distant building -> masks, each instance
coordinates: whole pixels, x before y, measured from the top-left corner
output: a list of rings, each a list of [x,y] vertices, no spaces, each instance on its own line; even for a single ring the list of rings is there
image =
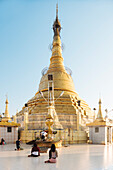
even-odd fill
[[[18,138],[18,127],[21,125],[12,121],[9,115],[8,108],[8,100],[7,98],[5,103],[6,105],[4,116],[4,117],[1,118],[0,127],[0,138],[3,138],[6,142],[7,143],[14,143]]]
[[[102,115],[101,106],[101,98],[99,101],[99,109],[96,120],[93,122],[86,125],[89,127],[89,143],[98,144],[106,144],[110,143],[111,145],[112,141],[112,129],[113,123],[112,125],[109,121],[105,120],[104,119]]]

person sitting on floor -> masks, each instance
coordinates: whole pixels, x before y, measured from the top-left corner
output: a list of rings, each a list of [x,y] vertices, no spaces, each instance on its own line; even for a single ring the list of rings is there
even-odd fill
[[[31,151],[31,155],[28,155],[28,157],[36,157],[40,156],[40,149],[35,142],[34,145]]]
[[[56,163],[56,158],[58,157],[58,153],[56,149],[55,144],[53,144],[52,143],[51,148],[49,152],[49,160],[45,161],[45,163]]]
[[[5,145],[6,143],[4,139],[2,137],[1,141],[1,145]]]

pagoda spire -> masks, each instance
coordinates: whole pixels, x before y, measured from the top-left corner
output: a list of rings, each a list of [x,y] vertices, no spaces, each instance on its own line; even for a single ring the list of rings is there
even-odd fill
[[[99,110],[97,116],[97,120],[103,120],[103,117],[101,107],[101,103],[102,105],[101,99],[99,99]]]
[[[56,20],[54,22],[53,26],[54,36],[60,36],[61,26],[61,25],[58,18],[58,4],[56,4]]]
[[[10,120],[9,111],[8,110],[8,106],[9,102],[8,101],[8,97],[6,95],[6,103],[5,101],[6,106],[4,116],[5,119]]]
[[[58,2],[56,5],[56,16],[58,19]]]
[[[49,74],[49,72],[57,70],[66,72],[65,68],[64,67],[62,53],[61,44],[60,33],[61,29],[61,25],[58,18],[58,4],[56,4],[56,18],[53,24],[53,31],[54,33],[52,47],[52,55],[50,59],[50,64],[48,72]]]

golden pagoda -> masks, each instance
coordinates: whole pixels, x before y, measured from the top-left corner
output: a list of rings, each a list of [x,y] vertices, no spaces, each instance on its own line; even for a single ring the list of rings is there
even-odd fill
[[[63,61],[61,43],[60,30],[61,32],[61,25],[58,18],[58,5],[56,8],[56,18],[53,25],[53,31],[54,33],[52,47],[52,55],[51,55],[49,68],[42,71],[42,77],[40,81],[39,88],[34,97],[29,100],[26,104],[28,111],[28,123],[26,123],[28,130],[27,132],[24,131],[25,127],[24,126],[25,123],[23,123],[22,116],[24,117],[26,108],[25,105],[22,109],[17,115],[16,113],[17,121],[24,125],[23,126],[21,130],[21,140],[22,138],[24,142],[26,137],[25,133],[27,133],[27,141],[31,140],[31,139],[35,138],[36,134],[38,136],[41,130],[47,128],[46,123],[46,119],[48,112],[48,90],[52,90],[50,89],[53,88],[54,92],[54,109],[53,109],[56,116],[56,119],[54,119],[53,129],[57,130],[57,133],[56,138],[62,138],[63,142],[76,143],[82,143],[86,142],[87,138],[86,133],[86,123],[91,122],[93,119],[93,113],[86,102],[80,98],[76,91],[75,90],[74,84],[69,69],[65,68]],[[48,75],[53,76],[53,83],[54,83],[53,87],[48,87]]]
[[[89,126],[98,126],[101,125],[99,126],[103,125],[107,125],[105,124],[109,122],[105,121],[102,114],[101,105],[102,104],[101,99],[99,99],[99,103],[97,104],[99,104],[99,108],[98,112],[97,117],[94,121],[86,125]]]

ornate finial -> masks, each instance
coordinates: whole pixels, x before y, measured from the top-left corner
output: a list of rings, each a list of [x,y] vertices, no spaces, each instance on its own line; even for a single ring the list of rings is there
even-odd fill
[[[60,33],[61,27],[60,23],[58,19],[58,2],[56,5],[56,20],[54,22],[53,26],[54,36],[60,36]]]
[[[6,96],[6,99],[8,99],[8,94],[4,95]]]
[[[58,2],[56,5],[56,18],[58,18]]]
[[[8,104],[9,103],[8,100],[8,95],[6,93],[6,102],[4,103]]]
[[[100,97],[99,101],[99,105],[101,105],[102,104],[101,99]]]

